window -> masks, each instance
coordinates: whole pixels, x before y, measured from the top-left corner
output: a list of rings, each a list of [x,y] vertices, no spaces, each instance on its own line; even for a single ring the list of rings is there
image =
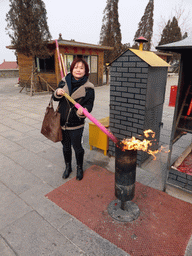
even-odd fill
[[[35,61],[36,59],[35,63],[36,61],[36,67],[38,72],[49,72],[47,73],[52,72],[50,73],[55,72],[55,62],[54,55],[49,58],[48,58],[43,59],[36,57]]]
[[[70,55],[66,55],[65,54],[66,58],[64,57],[65,62],[66,61],[67,66],[67,70],[68,74],[70,71],[70,67],[74,59],[74,58],[78,57],[80,58],[84,58],[87,63],[88,64],[90,73],[96,73],[98,72],[97,67],[98,63],[97,63],[98,61],[97,56],[80,55],[72,55],[68,54]]]
[[[97,73],[97,64],[98,66],[97,60],[97,56],[91,56],[91,68],[90,72],[93,73]]]
[[[74,57],[73,55],[66,55],[67,63],[67,70],[68,74],[70,71],[70,67],[73,61]]]

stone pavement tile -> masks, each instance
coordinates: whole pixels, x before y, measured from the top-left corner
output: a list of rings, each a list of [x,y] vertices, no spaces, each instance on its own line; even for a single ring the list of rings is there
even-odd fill
[[[168,116],[166,121],[165,119],[162,120],[163,124],[163,129],[170,131],[172,130],[172,120],[171,122],[169,117]]]
[[[15,108],[11,111],[15,111],[13,112],[17,114],[21,116],[19,117],[28,117],[29,115],[28,111],[26,110],[21,109],[25,106],[23,103],[23,105],[20,103],[21,104],[19,108]]]
[[[116,255],[121,256],[130,255],[125,252],[99,235],[97,233],[90,229],[79,221],[74,218],[73,218],[60,229],[60,232],[70,239],[71,241],[79,247],[83,249],[89,256],[118,256]]]
[[[27,139],[28,137],[29,136],[25,133],[20,132],[9,128],[9,129],[3,132],[0,132],[0,135],[1,133],[3,137],[11,141],[15,142],[22,139]]]
[[[35,128],[34,124],[33,127],[36,129],[34,130],[27,132],[27,135],[30,137],[32,137],[36,139],[37,140],[41,141],[42,142],[46,142],[44,141],[49,140],[42,134],[41,133],[41,127],[37,129],[38,128]],[[52,142],[52,145],[56,143]]]
[[[165,178],[163,177],[163,173],[159,175],[156,175],[154,179],[150,182],[148,186],[161,191],[164,189]]]
[[[22,256],[46,255],[53,256],[65,255],[66,256],[74,256],[86,255],[81,249],[54,228],[43,218],[35,211],[31,211],[21,218],[11,224],[7,227],[1,230],[2,235],[8,242],[12,248],[13,248],[17,255]]]
[[[0,135],[2,132],[2,135],[5,131],[9,131],[13,130],[9,127],[1,123],[0,124]]]
[[[165,144],[169,144],[170,137],[171,135],[171,130],[163,128],[162,127],[160,134],[160,142],[161,140],[161,136],[164,136],[169,137],[169,138],[165,143]]]
[[[27,125],[23,123],[17,121],[9,118],[7,116],[6,118],[2,118],[4,119],[0,122],[3,122],[3,124],[15,130],[22,132],[27,132],[35,129],[35,128],[29,125]]]
[[[1,182],[0,183],[0,199],[1,197],[0,204],[0,208],[5,207],[6,207],[14,202],[17,197],[10,189]]]
[[[45,150],[49,148],[50,146],[44,143],[43,143],[37,139],[36,139],[32,137],[27,137],[29,138],[25,138],[17,141],[17,144],[21,146],[21,147],[26,149],[34,153],[38,154],[40,152]]]
[[[188,134],[182,136],[179,140],[174,143],[175,148],[176,147],[180,147],[187,148],[192,142],[192,134],[188,133]]]
[[[160,137],[160,141],[159,145],[167,143],[168,145],[170,141],[170,136],[169,135],[161,134]]]
[[[63,184],[62,173],[63,175],[63,160],[61,160],[62,162],[62,166],[56,165],[58,161],[55,161],[56,164],[54,164],[48,160],[44,159],[36,154],[33,153],[25,149],[18,152],[15,152],[9,155],[9,159],[10,158],[19,165],[24,168],[24,170],[30,171],[26,176],[26,183],[29,177],[28,186],[31,182],[29,180],[34,181],[34,177],[39,178],[39,179],[44,181],[50,185],[54,188],[55,188]],[[23,177],[23,183],[25,179]],[[9,165],[9,160],[8,163]],[[38,182],[34,183],[35,184]],[[25,188],[24,186],[23,189]]]
[[[22,149],[22,150],[15,152],[13,152],[9,153],[9,158],[16,162],[17,163],[27,170],[31,170],[36,169],[36,170],[44,168],[45,166],[49,166],[51,162],[38,156],[38,154],[33,153],[26,149]]]
[[[64,182],[64,180],[62,178],[63,170],[64,172],[63,168],[50,162],[49,163],[45,165],[40,168],[41,167],[35,167],[31,169],[31,173],[35,175],[37,177],[45,182],[54,188],[56,188],[63,184]],[[70,176],[71,178],[71,175]]]
[[[86,162],[84,166],[85,168],[86,169],[91,166],[93,165],[97,165],[102,167],[105,168],[108,166],[110,158],[109,157],[104,155],[102,150],[95,148],[92,149],[94,150],[85,149],[85,158]]]
[[[33,125],[39,123],[39,121],[28,117],[21,117],[21,116],[16,120],[18,121],[25,124],[29,125]]]
[[[64,163],[64,159],[63,154],[62,147],[60,144],[60,148],[50,147],[38,153],[38,157],[39,156],[50,161],[51,163],[56,164],[59,166],[64,168],[65,164]],[[52,144],[53,146],[53,141]]]
[[[0,225],[0,229],[2,232],[2,229],[6,227],[11,225],[14,221],[19,219],[23,217],[24,215],[32,210],[33,209],[24,202],[24,201],[17,197],[14,201],[7,205],[3,205],[0,209],[0,221],[1,219]]]
[[[37,121],[39,122],[31,125],[31,126],[37,129],[39,133],[40,133],[42,125],[43,119],[41,121]]]
[[[43,140],[44,143],[50,145],[50,147],[55,148],[62,150],[62,147],[61,142],[59,142],[55,143],[45,137],[44,136],[45,140]]]
[[[6,242],[0,235],[0,252],[2,256],[16,256],[16,255]]]
[[[160,152],[156,154],[156,160],[157,160],[163,163],[167,163],[167,161],[169,153],[169,145],[167,144],[162,143],[160,148],[159,149]]]
[[[10,160],[8,166],[3,168],[1,166],[0,169],[0,175],[1,181],[15,193],[18,195],[26,191],[32,187],[37,184],[42,184],[42,181],[36,176],[21,166]]]
[[[163,162],[159,160],[152,160],[147,163],[143,163],[147,165],[141,165],[142,169],[143,169],[156,176],[156,175],[160,175],[162,170],[166,169],[167,167],[167,163],[165,162]]]
[[[10,158],[2,153],[0,153],[0,169],[3,169],[4,167],[8,167],[10,163]]]
[[[21,118],[21,115],[13,112],[10,112],[8,116],[10,119],[17,120]]]
[[[29,118],[33,119],[37,121],[42,121],[42,117],[44,117],[38,114],[33,113],[27,112],[28,113],[27,116]]]
[[[0,116],[3,117],[10,113],[10,112],[5,109],[1,107],[0,112]]]
[[[141,167],[137,167],[136,170],[136,181],[142,183],[142,184],[147,186],[153,181],[156,176],[155,174],[150,173],[150,172],[140,168]]]
[[[18,151],[22,149],[22,147],[16,143],[5,138],[0,137],[0,145],[1,145],[0,149],[0,153],[8,154],[12,152]]]
[[[67,222],[72,218],[72,216],[59,207],[54,203],[46,198],[45,195],[53,190],[53,188],[47,184],[45,182],[42,186],[37,185],[35,186],[29,190],[21,194],[20,197],[21,198],[29,205],[35,210],[46,220],[54,227],[57,229],[60,228]]]

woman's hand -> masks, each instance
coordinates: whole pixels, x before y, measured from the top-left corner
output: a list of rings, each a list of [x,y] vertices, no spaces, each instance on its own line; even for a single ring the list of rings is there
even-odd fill
[[[58,96],[62,96],[66,93],[65,92],[63,89],[59,88],[59,90],[58,88],[56,92]]]
[[[77,111],[77,115],[84,115],[83,112],[83,108],[81,106]]]

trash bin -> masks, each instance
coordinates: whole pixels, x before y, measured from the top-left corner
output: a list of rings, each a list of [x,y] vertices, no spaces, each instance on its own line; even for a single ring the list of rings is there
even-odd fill
[[[175,107],[177,92],[177,86],[171,86],[170,93],[169,106],[171,107]]]
[[[109,140],[107,135],[103,132],[92,122],[90,122],[89,125],[89,140],[90,150],[94,149],[92,148],[94,147],[98,148],[102,150],[104,150],[104,155],[107,155],[107,151],[109,146]],[[107,128],[109,127],[109,117],[106,117],[99,120],[98,121]]]

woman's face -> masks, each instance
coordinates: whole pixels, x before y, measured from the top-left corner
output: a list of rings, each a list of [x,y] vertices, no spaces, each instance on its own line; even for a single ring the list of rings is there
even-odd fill
[[[85,65],[81,62],[77,62],[73,69],[72,74],[76,80],[78,80],[84,76],[85,74]]]

